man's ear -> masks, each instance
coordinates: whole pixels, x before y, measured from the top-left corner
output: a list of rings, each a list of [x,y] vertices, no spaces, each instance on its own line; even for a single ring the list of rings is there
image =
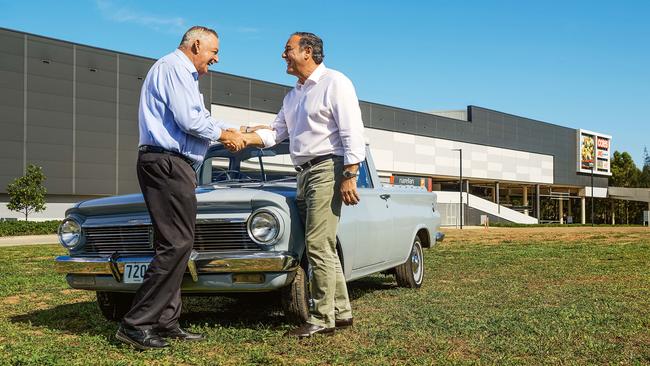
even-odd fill
[[[305,54],[305,60],[307,60],[311,58],[312,56],[312,51],[313,51],[311,47],[308,46],[304,48]]]
[[[199,53],[200,45],[200,41],[199,39],[195,39],[192,45],[192,51],[194,54],[198,54]]]

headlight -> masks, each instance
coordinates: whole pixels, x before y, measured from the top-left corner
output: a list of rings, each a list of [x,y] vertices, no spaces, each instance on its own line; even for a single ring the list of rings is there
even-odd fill
[[[71,249],[75,247],[80,241],[81,237],[81,225],[75,220],[71,218],[66,218],[61,224],[58,229],[58,234],[60,243],[67,249]]]
[[[272,212],[264,210],[261,210],[254,213],[248,220],[248,234],[257,244],[268,245],[273,244],[279,236],[281,227],[280,226],[280,222],[277,216]]]

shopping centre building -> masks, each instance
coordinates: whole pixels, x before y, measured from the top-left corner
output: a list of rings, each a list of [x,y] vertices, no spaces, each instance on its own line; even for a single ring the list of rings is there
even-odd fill
[[[465,224],[478,224],[482,215],[494,221],[529,223],[552,221],[585,222],[588,197],[606,197],[612,148],[611,136],[586,130],[565,127],[475,106],[459,111],[421,112],[364,101],[360,102],[367,140],[384,184],[423,186],[438,193],[439,206],[446,225],[459,225],[461,206]],[[65,209],[79,200],[109,195],[135,193],[139,190],[135,173],[138,139],[137,109],[142,81],[156,60],[0,28],[0,191],[0,218],[19,218],[21,214],[7,210],[6,186],[23,173],[28,163],[41,166],[47,178],[47,210],[33,215],[35,219],[62,218]],[[279,110],[284,96],[292,87],[211,71],[200,79],[200,88],[206,103],[216,118],[235,124],[269,124]],[[549,199],[555,202],[550,213],[540,210],[540,201]],[[463,193],[459,194],[461,163]]]

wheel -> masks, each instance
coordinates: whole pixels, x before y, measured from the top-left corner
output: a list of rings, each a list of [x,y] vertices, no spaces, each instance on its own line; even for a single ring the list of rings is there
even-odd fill
[[[281,297],[281,302],[285,317],[290,323],[300,324],[304,323],[308,320],[309,316],[310,303],[311,299],[309,288],[309,280],[302,266],[299,266],[296,271],[295,277],[291,284],[281,289],[280,293]]]
[[[134,294],[129,293],[107,292],[101,292],[96,292],[97,302],[99,308],[105,318],[112,321],[121,321],[124,316],[130,310],[134,296]]]
[[[417,235],[414,239],[410,255],[406,262],[396,267],[395,268],[395,275],[398,286],[410,288],[419,288],[423,282],[424,274],[423,251],[420,238]]]

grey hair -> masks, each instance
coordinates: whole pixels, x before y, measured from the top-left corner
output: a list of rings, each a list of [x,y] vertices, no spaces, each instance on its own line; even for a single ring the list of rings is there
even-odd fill
[[[316,64],[321,64],[325,55],[323,49],[323,42],[321,38],[316,35],[312,33],[306,32],[294,32],[291,36],[300,36],[299,46],[302,51],[306,47],[310,47],[312,50],[312,58]]]
[[[210,28],[202,26],[193,26],[187,30],[184,35],[178,47],[190,47],[194,40],[202,38],[208,34],[212,34],[217,38],[219,38],[217,32]]]

